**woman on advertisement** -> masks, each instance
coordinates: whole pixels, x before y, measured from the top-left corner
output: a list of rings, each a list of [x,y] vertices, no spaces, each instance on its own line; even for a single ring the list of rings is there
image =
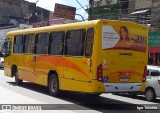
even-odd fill
[[[128,31],[127,27],[123,26],[121,26],[119,32],[119,36],[120,34],[119,39],[119,40],[115,47],[122,48],[120,47],[124,48],[128,48],[132,46],[130,45],[132,45],[134,41],[132,41],[129,37],[129,29]]]

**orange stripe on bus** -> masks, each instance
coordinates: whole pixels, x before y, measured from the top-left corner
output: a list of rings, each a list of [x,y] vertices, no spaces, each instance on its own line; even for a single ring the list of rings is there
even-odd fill
[[[62,57],[57,57],[59,56],[55,57],[51,56],[52,57],[48,56],[37,56],[36,58],[36,62],[40,61],[44,61],[45,62],[50,63],[56,66],[60,66],[64,67],[71,68],[79,72],[89,78],[85,72],[78,66],[69,60]],[[30,60],[26,65],[31,64],[29,63],[33,63],[33,60]]]

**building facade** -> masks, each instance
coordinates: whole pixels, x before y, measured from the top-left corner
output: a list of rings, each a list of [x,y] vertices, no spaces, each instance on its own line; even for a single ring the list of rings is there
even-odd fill
[[[19,25],[21,23],[25,23],[29,24],[36,21],[45,21],[49,19],[49,13],[50,11],[44,9],[39,7],[36,7],[36,3],[30,3],[24,0],[0,0],[0,26],[2,30],[4,26],[11,26],[15,27]]]
[[[22,17],[22,20],[24,16],[25,18],[25,15],[29,13],[29,2],[27,2],[23,0],[0,0],[0,24],[6,24],[10,23],[10,20],[11,22],[14,18],[21,19]]]
[[[149,56],[148,54],[149,60],[149,64],[152,65],[158,65],[160,66],[160,24],[160,0],[90,0],[90,15],[91,19],[98,19],[102,18],[107,19],[115,19],[133,22],[145,25],[149,27]],[[116,6],[113,10],[112,8],[114,4]],[[116,7],[116,11],[115,9]],[[116,19],[115,17],[116,15]]]
[[[160,22],[158,22],[160,17],[160,0],[90,0],[90,6],[89,11],[91,19],[98,19],[102,18],[109,19],[116,19],[120,20],[129,21],[135,22],[141,24],[151,24],[157,28],[158,28],[160,24],[159,24]]]
[[[126,14],[124,15],[128,14],[128,8],[129,0],[90,0],[90,9],[89,9],[91,20],[96,19],[102,18],[109,19],[119,19],[123,16],[122,15]]]

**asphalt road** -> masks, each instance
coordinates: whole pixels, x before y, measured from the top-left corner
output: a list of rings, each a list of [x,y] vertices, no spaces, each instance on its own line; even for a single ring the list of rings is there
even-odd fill
[[[72,112],[81,113],[96,113],[100,112],[113,113],[156,113],[160,112],[159,110],[150,110],[156,107],[160,108],[159,106],[160,100],[160,99],[158,99],[154,102],[149,102],[145,100],[144,96],[139,96],[135,98],[132,97],[127,95],[119,95],[107,94],[103,94],[98,97],[91,97],[84,95],[86,94],[82,94],[71,92],[63,92],[61,96],[57,97],[53,97],[48,94],[48,90],[46,87],[27,82],[25,82],[20,86],[16,86],[14,82],[14,78],[11,78],[4,76],[4,71],[0,69],[0,104],[3,105],[13,105],[13,104],[22,106],[33,104],[39,105],[46,110],[34,111],[28,111],[31,113],[32,112],[36,113],[35,112],[39,113],[44,112],[48,113],[49,112],[53,112],[68,113]],[[0,110],[0,113],[8,113],[13,112],[20,113],[23,111],[14,110],[15,111],[4,110]],[[22,112],[28,112],[27,110]],[[149,108],[149,110],[145,109]],[[137,110],[140,109],[142,110]]]

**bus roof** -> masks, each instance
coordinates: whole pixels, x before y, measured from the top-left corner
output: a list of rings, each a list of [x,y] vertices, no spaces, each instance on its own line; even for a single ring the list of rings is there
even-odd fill
[[[96,26],[99,22],[105,21],[110,22],[116,22],[114,23],[119,22],[126,23],[126,21],[112,20],[108,20],[103,19],[99,20],[95,20],[82,22],[78,22],[74,23],[64,24],[49,26],[42,27],[36,28],[24,29],[12,31],[8,32],[7,35],[14,35],[27,34],[25,33],[29,34],[42,32],[44,32],[42,33],[56,30],[60,30],[71,29],[82,28],[82,26],[85,28],[92,27]],[[127,23],[139,25],[139,24],[134,23],[130,22],[127,22]]]
[[[69,29],[72,28],[70,29],[77,28],[74,26],[78,26],[76,27],[79,28],[83,25],[84,27],[87,26],[85,27],[89,26],[93,26],[100,20],[96,20],[92,21],[80,22],[65,24],[62,24],[50,26],[40,27],[36,28],[24,29],[7,32],[9,33],[6,35],[13,35],[17,34],[15,35],[23,33],[25,34],[26,33],[32,33],[50,31],[54,29],[59,30],[65,29]]]

